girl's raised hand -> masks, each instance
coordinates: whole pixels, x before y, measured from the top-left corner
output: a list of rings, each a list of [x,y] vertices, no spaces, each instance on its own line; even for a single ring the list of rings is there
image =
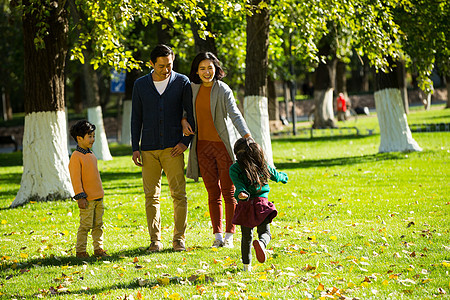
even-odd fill
[[[238,196],[238,197],[240,200],[244,200],[248,198],[248,194],[244,192],[240,192]]]

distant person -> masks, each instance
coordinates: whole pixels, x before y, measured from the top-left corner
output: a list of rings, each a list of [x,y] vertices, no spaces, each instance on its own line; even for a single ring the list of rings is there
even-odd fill
[[[212,247],[233,247],[233,236],[236,227],[232,223],[236,202],[234,195],[234,187],[229,175],[229,167],[235,162],[232,148],[235,141],[241,137],[250,137],[250,132],[244,119],[238,108],[232,91],[227,84],[220,80],[226,75],[218,59],[211,52],[205,52],[197,55],[194,59],[191,66],[190,76],[193,94],[193,102],[196,132],[190,148],[186,177],[196,180],[201,176],[208,193],[208,205],[214,236],[214,241]],[[189,125],[193,123],[183,121],[183,130],[185,135],[195,134]],[[222,224],[223,215],[221,193],[225,203],[225,217],[226,223],[225,236]]]
[[[251,245],[253,237],[253,228],[257,226],[258,240],[253,240],[253,245],[257,260],[261,263],[265,262],[266,258],[266,248],[271,239],[270,224],[277,214],[274,204],[268,201],[269,187],[268,183],[269,179],[278,182],[287,183],[288,177],[286,173],[278,171],[269,165],[265,159],[264,153],[260,146],[250,138],[241,138],[234,144],[234,151],[237,162],[232,165],[230,169],[230,176],[236,188],[235,192],[235,196],[238,202],[233,220],[234,224],[241,225],[242,236],[241,243],[241,252],[244,271],[251,271]]]
[[[90,255],[86,252],[88,232],[92,230],[93,247],[95,256],[107,256],[106,252],[103,248],[103,222],[104,206],[103,201],[104,193],[100,176],[97,165],[97,160],[94,154],[91,150],[92,146],[95,141],[95,125],[85,120],[81,120],[71,127],[70,134],[77,143],[76,150],[72,153],[69,164],[69,170],[72,184],[75,194],[74,198],[77,202],[80,212],[80,223],[77,234],[76,253],[76,257],[81,258],[88,258]]]
[[[337,101],[337,115],[338,121],[346,121],[347,119],[346,113],[347,109],[346,101],[345,97],[343,93],[339,93],[339,95]]]
[[[186,184],[184,172],[184,153],[193,137],[183,136],[181,121],[185,110],[188,121],[194,124],[192,112],[192,93],[190,83],[187,77],[172,70],[175,57],[172,49],[165,45],[157,45],[150,54],[150,63],[153,69],[150,73],[136,80],[133,89],[132,100],[131,134],[132,140],[133,162],[142,169],[142,174],[145,197],[145,205],[148,229],[151,241],[147,251],[152,252],[162,251],[161,232],[160,199],[162,170],[166,175],[173,203],[174,213],[174,227],[172,245],[174,251],[185,251],[185,232],[187,224],[187,207]]]

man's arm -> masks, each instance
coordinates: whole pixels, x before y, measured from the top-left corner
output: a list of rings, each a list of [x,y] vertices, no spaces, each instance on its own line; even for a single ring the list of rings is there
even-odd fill
[[[183,117],[186,117],[187,120],[190,125],[193,132],[195,132],[195,123],[193,115],[193,108],[192,89],[190,84],[189,81],[186,81],[183,87],[183,97],[182,101],[183,111],[184,109]],[[186,147],[187,148],[192,140],[192,136],[182,136],[184,137],[180,140]]]

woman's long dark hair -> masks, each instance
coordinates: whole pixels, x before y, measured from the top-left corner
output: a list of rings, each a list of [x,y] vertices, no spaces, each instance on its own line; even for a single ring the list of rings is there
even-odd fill
[[[189,76],[190,81],[199,84],[203,83],[202,82],[198,74],[197,75],[199,65],[201,61],[205,60],[209,60],[214,64],[215,68],[215,74],[214,79],[219,80],[225,77],[226,75],[221,66],[220,62],[214,54],[210,52],[204,52],[197,54],[197,55],[194,59],[191,65],[191,68]]]
[[[260,146],[251,138],[241,138],[236,141],[234,148],[234,152],[236,156],[236,159],[240,167],[244,172],[246,176],[249,180],[251,185],[258,188],[268,183],[270,175],[264,153]]]

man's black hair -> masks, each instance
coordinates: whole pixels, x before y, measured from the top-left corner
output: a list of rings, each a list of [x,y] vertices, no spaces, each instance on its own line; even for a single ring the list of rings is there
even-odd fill
[[[162,44],[158,44],[152,51],[150,55],[151,62],[154,64],[156,63],[158,57],[161,57],[174,56],[174,52],[173,51],[169,46]]]
[[[96,127],[95,125],[86,120],[80,120],[70,128],[70,134],[77,143],[77,136],[84,138],[85,135],[95,131]]]

